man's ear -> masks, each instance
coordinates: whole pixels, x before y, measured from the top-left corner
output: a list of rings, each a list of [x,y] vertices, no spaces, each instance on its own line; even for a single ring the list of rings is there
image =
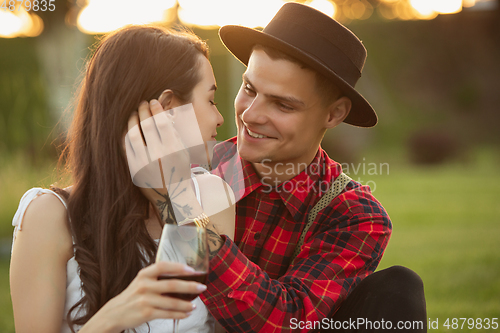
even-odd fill
[[[168,89],[164,90],[158,99],[158,100],[161,104],[163,108],[163,110],[168,110],[173,108],[179,105],[175,104],[177,103],[176,98],[172,90]]]
[[[328,129],[333,128],[340,124],[348,115],[351,109],[352,105],[351,101],[347,96],[343,96],[331,104],[328,108],[328,116],[325,127]]]

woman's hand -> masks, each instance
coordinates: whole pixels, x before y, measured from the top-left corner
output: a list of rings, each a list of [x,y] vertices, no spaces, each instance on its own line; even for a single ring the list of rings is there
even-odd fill
[[[180,182],[190,178],[190,158],[185,146],[179,134],[175,128],[174,123],[182,106],[165,112],[158,100],[152,100],[151,103],[142,102],[139,107],[139,111],[131,114],[128,123],[128,131],[125,137],[125,145],[128,162],[134,184],[142,188],[153,188],[165,194],[169,188]]]
[[[188,217],[198,216],[200,208],[196,207],[196,197],[191,182],[190,156],[179,133],[173,125],[176,120],[185,124],[185,115],[192,108],[191,104],[177,107],[168,111],[164,111],[160,103],[153,99],[151,103],[143,102],[139,107],[139,111],[132,114],[128,123],[128,132],[125,138],[125,144],[128,162],[134,184],[139,187],[143,193],[158,211],[162,220],[166,222],[173,218],[172,211],[167,211],[169,198],[172,204],[174,216],[178,222]]]
[[[194,306],[191,302],[162,295],[166,293],[183,293],[198,294],[206,290],[206,286],[200,283],[173,279],[169,280],[157,280],[160,275],[189,275],[195,271],[183,264],[161,261],[141,270],[136,277],[124,291],[106,303],[85,325],[80,331],[81,333],[88,332],[121,332],[122,330],[134,328],[146,322],[156,319],[183,319],[189,316],[190,312],[194,310]]]

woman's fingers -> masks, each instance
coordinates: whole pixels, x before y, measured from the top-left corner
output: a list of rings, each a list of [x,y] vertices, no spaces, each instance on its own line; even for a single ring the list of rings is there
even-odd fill
[[[144,106],[140,109],[139,114],[142,129],[151,159],[154,160],[167,156],[183,148],[183,145],[177,143],[174,126],[173,125],[173,116],[164,111],[160,103],[156,100],[152,100],[149,105],[148,109]]]
[[[149,321],[155,319],[184,319],[190,316],[192,312],[183,312],[167,310],[157,309],[150,309],[150,310],[149,320],[146,321]]]
[[[151,100],[149,104],[151,113],[154,116],[163,112],[164,111],[162,106],[161,103],[158,102],[158,100],[154,99],[152,100]]]
[[[203,292],[207,289],[206,286],[197,282],[180,280],[173,278],[172,279],[158,280],[158,283],[155,283],[155,286],[152,286],[156,292],[164,294],[169,293],[175,293],[190,294],[197,295]]]
[[[140,126],[139,118],[138,114],[135,110],[130,116],[128,122],[128,127],[126,136],[129,140],[134,150],[134,152],[137,147],[141,147],[145,146],[145,142],[142,136]]]
[[[185,148],[179,136],[176,132],[174,125],[176,109],[164,111],[162,106],[158,101],[153,99],[149,104],[145,103],[141,104],[138,111],[141,126],[150,155],[152,160],[166,156],[179,150]]]
[[[166,111],[155,115],[154,117],[155,121],[160,137],[161,142],[165,145],[176,147],[172,144],[172,140],[176,139],[176,134],[173,117]],[[173,152],[176,149],[169,149]]]
[[[149,163],[148,159],[145,144],[141,132],[139,122],[139,118],[137,112],[135,112],[129,117],[128,124],[128,130],[125,136],[125,148],[128,162],[132,177],[141,169]]]
[[[150,306],[159,309],[166,310],[174,312],[184,312],[184,313],[193,311],[195,307],[190,301],[184,300],[169,296],[165,295],[159,295],[150,295],[146,301]]]
[[[143,314],[144,317],[167,318],[185,318],[194,308],[192,303],[186,300],[179,299],[167,294],[180,293],[197,295],[206,290],[206,286],[192,281],[186,281],[175,279],[166,279],[158,280],[158,277],[165,275],[188,275],[194,272],[191,268],[183,264],[162,261],[149,266],[141,270],[138,275],[135,285],[136,292],[138,305],[152,313]]]
[[[127,125],[128,130],[131,130],[134,126],[139,125],[139,118],[138,111],[133,111],[135,112],[132,112],[128,120],[128,124]],[[142,103],[148,103],[144,101],[143,101]]]
[[[138,114],[140,119],[140,121],[144,120],[152,116],[150,109],[150,103],[149,103],[146,101],[142,101],[139,106],[138,110]]]
[[[174,130],[174,119],[170,112],[174,112],[174,109],[168,111],[164,111],[162,105],[156,100],[151,100],[149,106],[150,104],[150,110],[153,116],[155,123],[157,129],[160,137],[160,139],[163,144],[167,144]]]
[[[179,275],[183,274],[192,273],[193,269],[186,269],[186,265],[178,263],[160,262],[149,266],[141,270],[133,281],[125,290],[105,304],[96,314],[99,318],[104,319],[121,331],[129,328],[136,327],[141,324],[152,320],[161,318],[168,319],[183,319],[189,316],[195,308],[191,302],[181,299],[169,296],[168,293],[179,292],[198,294],[198,284],[194,282],[175,280],[158,280],[158,277],[163,274],[175,274]]]
[[[140,288],[142,290],[149,290],[157,294],[176,293],[180,293],[193,294],[197,295],[206,290],[206,286],[197,282],[180,280],[175,278],[158,280],[159,277],[164,276],[184,276],[193,274],[195,270],[183,264],[161,261],[146,268],[145,268],[139,272],[139,277],[147,279],[141,283]]]
[[[164,261],[160,261],[147,267],[142,269],[139,273],[142,276],[152,278],[157,278],[162,275],[172,275],[176,274],[183,275],[188,275],[194,273],[194,269],[184,264]]]
[[[149,106],[151,105],[150,103],[147,107],[142,103],[139,109],[139,114],[140,122],[142,130],[150,156],[151,160],[156,160],[160,158],[165,155],[165,150],[162,144],[159,132],[155,122],[155,118],[156,117],[152,116]]]

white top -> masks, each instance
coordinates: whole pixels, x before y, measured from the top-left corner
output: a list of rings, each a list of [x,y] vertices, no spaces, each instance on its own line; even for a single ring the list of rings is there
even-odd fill
[[[61,333],[70,333],[71,331],[66,319],[66,315],[70,309],[84,294],[82,290],[78,264],[73,256],[67,263],[67,273],[66,292],[65,309]],[[214,328],[214,319],[209,313],[206,307],[199,297],[192,301],[196,305],[196,309],[193,311],[191,316],[184,320],[179,320],[179,332],[213,332]],[[62,204],[67,208],[65,201],[57,194],[51,190],[39,188],[32,188],[25,193],[21,199],[12,223],[15,228],[13,242],[14,244],[17,232],[21,230],[25,212],[31,201],[40,195],[48,193],[54,195],[61,200]],[[146,323],[136,328],[137,333],[163,333],[172,332],[173,320],[168,320],[158,319],[149,322],[150,331]],[[199,198],[198,188],[195,178],[193,177],[196,186],[197,197]],[[132,330],[127,330],[127,332],[132,332]],[[79,326],[74,328],[78,330]]]

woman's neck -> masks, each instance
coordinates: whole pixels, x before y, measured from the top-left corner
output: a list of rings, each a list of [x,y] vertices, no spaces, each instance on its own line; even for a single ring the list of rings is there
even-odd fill
[[[149,206],[149,217],[144,222],[146,226],[147,230],[149,234],[152,239],[159,239],[161,235],[162,231],[162,224],[155,211],[151,204]]]

